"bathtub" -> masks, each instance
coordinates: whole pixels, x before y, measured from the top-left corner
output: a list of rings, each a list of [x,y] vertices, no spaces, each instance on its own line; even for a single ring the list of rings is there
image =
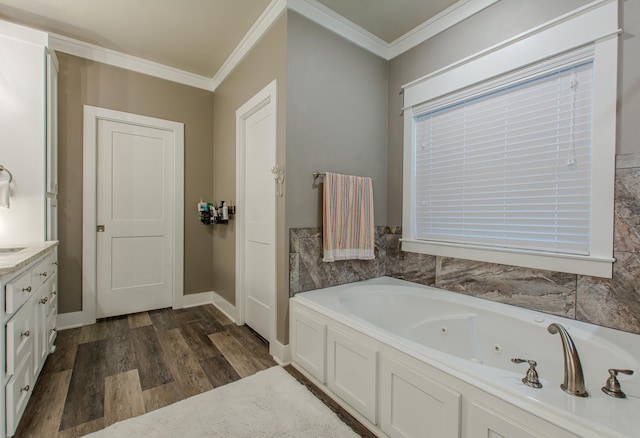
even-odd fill
[[[386,277],[376,279],[297,294],[291,301],[291,340],[294,364],[379,435],[412,436],[405,431],[414,428],[418,437],[422,428],[407,414],[401,427],[390,424],[402,405],[392,406],[397,397],[382,386],[385,363],[407,365],[409,374],[460,396],[452,402],[454,409],[457,402],[458,430],[452,419],[450,432],[441,432],[443,436],[484,437],[491,431],[498,433],[502,423],[505,436],[640,437],[640,336],[564,318],[454,293]],[[569,395],[560,388],[564,374],[561,337],[548,333],[547,326],[555,322],[565,327],[576,345],[583,368],[588,397],[584,398]],[[618,375],[626,399],[615,399],[600,391],[608,376],[608,368],[632,369],[635,375]],[[542,389],[531,388],[521,383],[529,365],[512,363],[511,358],[535,359]],[[508,423],[520,424],[526,433],[512,432]],[[351,350],[355,352],[341,365],[340,355]],[[368,368],[372,366],[369,380],[363,380]],[[342,382],[334,382],[341,376],[350,376]],[[502,411],[510,413],[506,419],[499,416]],[[369,354],[370,361],[357,362]],[[409,400],[406,409],[411,409],[413,401]],[[391,400],[381,400],[386,393]],[[342,365],[346,370],[333,369]]]

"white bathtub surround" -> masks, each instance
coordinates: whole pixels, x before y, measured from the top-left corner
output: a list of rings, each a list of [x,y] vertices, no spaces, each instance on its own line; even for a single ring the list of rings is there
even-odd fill
[[[312,378],[339,402],[348,406],[360,419],[392,436],[397,433],[397,429],[419,431],[430,415],[445,436],[477,437],[491,429],[505,436],[603,437],[634,437],[640,426],[640,336],[563,318],[440,290],[385,277],[296,295],[291,301],[291,339],[294,365]],[[581,398],[567,394],[560,388],[564,375],[561,339],[548,333],[547,326],[554,322],[563,325],[572,337],[580,356],[589,397]],[[606,395],[600,389],[608,378],[608,368],[623,368],[635,370],[634,376],[620,376],[620,383],[628,399],[615,399]],[[536,389],[523,385],[522,380],[528,365],[511,363],[513,357],[535,360],[543,388]],[[403,416],[391,416],[390,412],[405,412]]]
[[[325,405],[278,365],[248,377],[146,414],[120,422],[88,436],[93,438],[104,437],[114,438],[123,437],[207,437],[211,436],[228,437],[297,437],[301,436],[330,438],[337,437],[354,438],[358,436]]]

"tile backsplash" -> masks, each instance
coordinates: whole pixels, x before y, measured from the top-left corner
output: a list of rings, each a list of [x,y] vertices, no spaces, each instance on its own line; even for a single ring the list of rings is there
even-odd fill
[[[385,275],[456,292],[583,321],[630,332],[640,334],[640,215],[640,160],[637,155],[625,156],[618,156],[615,187],[615,230],[613,279],[608,279],[443,257],[404,252],[400,250],[401,227],[376,227],[375,260],[365,261],[354,260],[322,263],[322,227],[290,229],[290,295],[309,290],[333,286]]]
[[[387,275],[427,285],[433,285],[435,281],[435,256],[403,252],[400,249],[400,228],[390,227],[377,227],[375,239],[375,260],[349,260],[326,263],[322,261],[322,228],[299,228],[290,230],[290,297],[300,292],[343,284]]]

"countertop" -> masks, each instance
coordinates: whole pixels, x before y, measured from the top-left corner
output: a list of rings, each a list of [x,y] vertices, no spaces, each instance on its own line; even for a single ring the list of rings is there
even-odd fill
[[[45,241],[41,242],[4,243],[0,244],[0,275],[6,275],[17,271],[38,258],[52,248],[58,245],[58,241]],[[24,248],[18,251],[13,251],[13,249]]]

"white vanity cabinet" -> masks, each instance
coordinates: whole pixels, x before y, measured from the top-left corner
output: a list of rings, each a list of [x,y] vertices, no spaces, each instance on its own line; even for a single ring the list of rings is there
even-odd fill
[[[2,105],[0,105],[0,130],[2,137],[0,144],[0,163],[12,173],[10,209],[0,209],[0,242],[57,240],[57,85],[58,63],[54,52],[49,49],[49,35],[44,32],[0,20],[0,91]],[[0,171],[0,180],[8,180],[8,173]]]
[[[15,432],[41,370],[47,357],[55,348],[57,308],[57,242],[40,242],[24,249],[28,257],[24,262],[18,262],[13,269],[2,267],[0,278],[2,309],[0,313],[2,317],[3,338],[7,342],[1,347],[6,361],[3,372],[3,393],[1,397],[2,427],[5,436],[12,436]],[[1,257],[18,257],[3,255]]]
[[[35,334],[34,341],[33,370],[34,380],[40,372],[48,354],[52,352],[56,334],[55,323],[55,318],[57,314],[57,299],[52,298],[52,296],[56,298],[55,292],[57,280],[57,262],[54,252],[48,255],[32,269],[32,277],[35,276],[40,283],[31,300]],[[55,309],[51,307],[50,300],[54,300],[55,304]],[[54,315],[51,311],[55,311]],[[54,327],[51,326],[53,322]]]

